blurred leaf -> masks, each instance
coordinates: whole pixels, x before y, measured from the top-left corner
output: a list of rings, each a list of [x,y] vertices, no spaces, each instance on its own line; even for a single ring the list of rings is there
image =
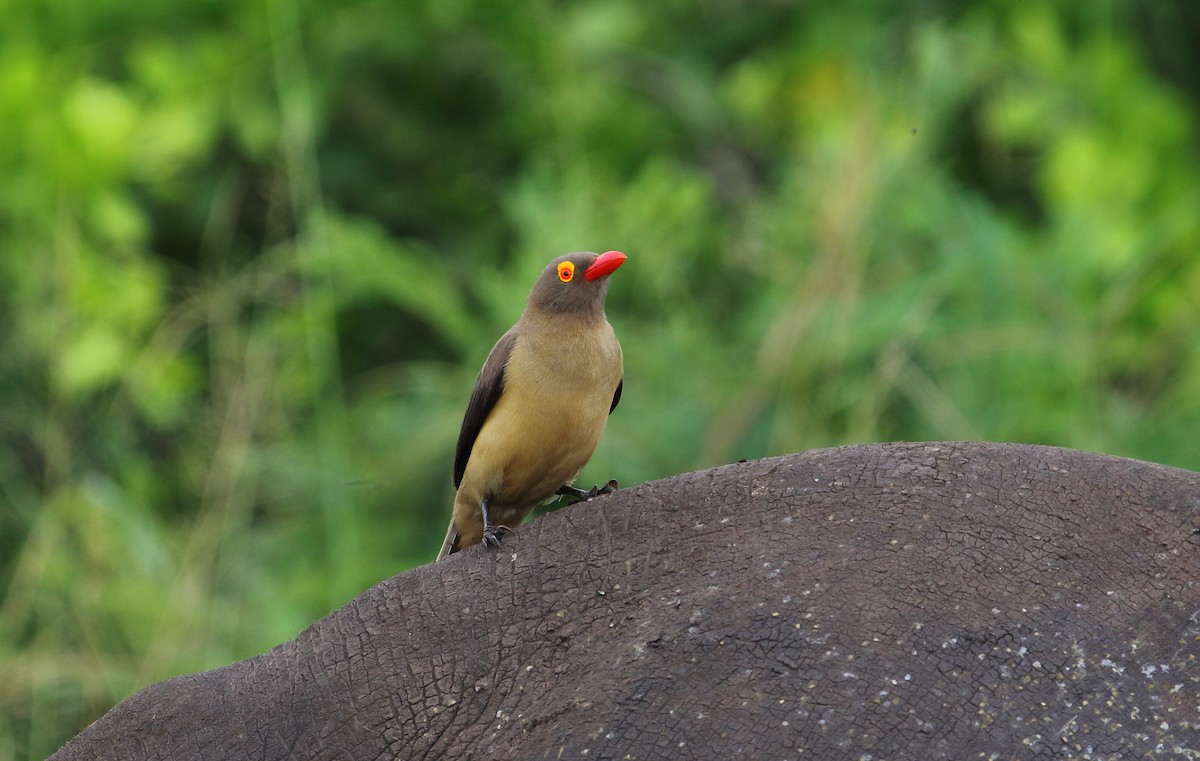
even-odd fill
[[[322,219],[326,237],[323,248],[324,256],[312,264],[328,268],[341,298],[348,302],[377,297],[382,297],[411,312],[459,347],[471,345],[473,321],[454,294],[456,286],[449,261],[420,243],[412,242],[405,244],[394,241],[376,223],[327,213]]]
[[[67,340],[59,358],[57,380],[62,391],[71,396],[78,396],[116,380],[129,360],[127,345],[115,330],[109,327],[97,325],[88,328]]]

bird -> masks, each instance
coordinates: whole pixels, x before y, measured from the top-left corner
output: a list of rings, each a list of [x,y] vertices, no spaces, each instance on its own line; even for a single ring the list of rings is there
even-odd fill
[[[628,257],[620,251],[570,253],[552,260],[535,281],[522,316],[493,346],[473,386],[457,440],[452,481],[456,490],[452,518],[437,560],[478,543],[498,548],[501,535],[518,526],[535,506],[562,494],[582,501],[617,489],[617,481],[583,491],[571,485],[592,455],[605,429],[607,418],[618,405],[623,387],[623,352],[604,310],[609,277]]]

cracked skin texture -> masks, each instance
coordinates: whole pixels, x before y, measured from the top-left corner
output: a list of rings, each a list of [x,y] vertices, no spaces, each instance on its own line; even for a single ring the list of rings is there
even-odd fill
[[[1005,444],[943,443],[870,445],[813,451],[667,478],[569,508],[524,526],[497,551],[473,549],[382,582],[291,640],[256,658],[150,686],[114,708],[57,753],[55,759],[486,759],[859,759],[937,759],[1196,758],[1200,742],[1200,473],[1065,449]]]

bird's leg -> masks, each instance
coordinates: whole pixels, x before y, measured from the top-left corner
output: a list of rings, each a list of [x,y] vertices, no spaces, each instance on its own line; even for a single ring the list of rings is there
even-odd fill
[[[500,543],[499,537],[506,533],[510,533],[513,531],[509,527],[502,525],[493,526],[489,520],[488,503],[486,496],[481,501],[480,505],[483,525],[483,530],[482,543],[484,546],[499,547]]]
[[[575,502],[586,501],[598,496],[610,493],[618,489],[618,483],[614,478],[602,487],[598,486],[594,486],[589,490],[583,490],[567,485],[561,486],[555,494],[574,498]]]

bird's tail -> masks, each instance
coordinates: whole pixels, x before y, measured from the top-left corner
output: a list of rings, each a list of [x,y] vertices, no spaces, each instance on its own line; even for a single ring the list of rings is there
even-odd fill
[[[444,542],[435,560],[439,561],[460,549],[458,545],[459,540],[459,536],[455,528],[453,519],[451,519]]]

